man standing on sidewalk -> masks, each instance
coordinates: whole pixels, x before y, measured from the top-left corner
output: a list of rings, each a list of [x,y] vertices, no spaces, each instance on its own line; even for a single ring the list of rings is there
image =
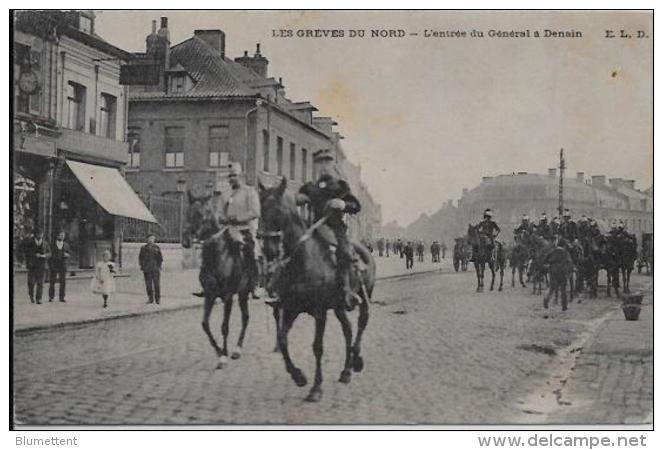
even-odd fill
[[[25,253],[26,266],[28,271],[27,277],[28,285],[28,290],[31,303],[41,304],[46,263],[51,254],[49,245],[43,238],[43,230],[37,229],[34,234],[34,237],[25,243],[24,251]]]
[[[65,235],[65,231],[60,231],[58,234],[52,250],[52,254],[50,260],[50,271],[49,294],[49,302],[53,301],[55,294],[55,285],[57,281],[59,284],[59,302],[65,302],[65,293],[67,265],[67,260],[70,255],[70,248],[68,243],[64,241]]]
[[[155,243],[155,235],[151,233],[147,235],[147,243],[140,249],[139,258],[140,267],[144,274],[144,276],[148,298],[147,304],[155,303],[160,305],[160,271],[163,260],[160,248]]]

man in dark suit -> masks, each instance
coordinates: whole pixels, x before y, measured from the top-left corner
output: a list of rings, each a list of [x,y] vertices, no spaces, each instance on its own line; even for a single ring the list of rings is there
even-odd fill
[[[53,246],[50,262],[49,302],[53,301],[55,294],[55,286],[56,282],[59,282],[59,302],[65,302],[65,293],[67,265],[67,260],[70,255],[70,246],[65,240],[65,231],[60,231]]]
[[[148,299],[147,304],[155,303],[160,305],[160,271],[163,260],[160,248],[155,243],[155,234],[149,234],[147,238],[147,243],[140,249],[139,258],[140,267],[144,274]]]
[[[51,254],[49,245],[43,238],[43,231],[37,229],[34,234],[34,237],[26,241],[24,247],[26,265],[28,272],[28,290],[31,303],[41,304],[46,263]]]

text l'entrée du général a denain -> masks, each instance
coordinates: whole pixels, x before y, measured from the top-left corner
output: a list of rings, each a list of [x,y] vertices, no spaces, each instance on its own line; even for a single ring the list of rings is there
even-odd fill
[[[484,30],[474,29],[467,30],[459,29],[440,29],[426,28],[422,30],[390,29],[344,29],[340,28],[328,29],[286,29],[272,29],[272,38],[400,38],[413,37],[436,38],[583,38],[583,32],[575,29],[523,29],[519,30],[507,29],[488,29]]]

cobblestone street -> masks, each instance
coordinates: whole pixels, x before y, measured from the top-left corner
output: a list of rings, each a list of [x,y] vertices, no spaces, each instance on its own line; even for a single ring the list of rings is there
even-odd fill
[[[298,389],[286,373],[280,354],[273,352],[275,333],[271,312],[259,301],[251,302],[251,319],[241,360],[233,360],[224,370],[215,370],[216,358],[200,326],[202,309],[194,308],[58,328],[22,332],[14,338],[15,418],[24,425],[126,424],[483,424],[547,422],[551,423],[648,422],[647,411],[653,411],[653,354],[641,349],[634,353],[626,344],[633,335],[651,347],[651,277],[634,276],[631,287],[645,290],[646,305],[638,322],[625,322],[618,308],[619,300],[602,298],[572,304],[565,314],[554,304],[550,318],[544,318],[541,297],[530,295],[530,289],[505,287],[504,292],[475,293],[475,274],[444,271],[378,281],[363,346],[365,368],[347,385],[336,382],[343,366],[343,341],[338,323],[330,312],[325,338],[323,399],[317,404],[302,402],[310,386]],[[531,410],[523,396],[537,393],[553,373],[551,369],[585,337],[584,349],[575,352],[569,371],[573,372],[560,395],[552,394],[558,402],[547,411]],[[291,351],[294,361],[312,381],[315,361],[312,352],[313,320],[301,315],[290,333]],[[239,310],[234,307],[229,341],[234,344],[238,336]],[[217,304],[212,329],[219,333],[222,310]],[[621,326],[621,338],[609,330],[605,326]],[[356,313],[350,314],[355,329]]]

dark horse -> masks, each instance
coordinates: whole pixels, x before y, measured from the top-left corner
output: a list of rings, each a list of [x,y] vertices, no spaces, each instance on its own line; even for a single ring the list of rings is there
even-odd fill
[[[472,257],[477,277],[477,292],[482,292],[484,287],[484,277],[485,265],[487,264],[492,274],[490,290],[494,290],[495,274],[495,270],[499,270],[500,274],[500,284],[498,290],[502,292],[504,269],[506,262],[505,253],[501,242],[495,240],[493,249],[491,250],[486,238],[478,230],[478,226],[468,225],[468,239],[472,246]]]
[[[241,240],[227,228],[219,228],[212,209],[209,204],[210,197],[196,197],[188,193],[189,203],[187,214],[187,227],[184,233],[183,247],[188,248],[196,241],[203,241],[199,280],[203,288],[204,296],[204,310],[202,327],[215,351],[218,358],[217,369],[223,369],[228,361],[228,344],[229,323],[233,302],[233,296],[237,294],[240,308],[242,325],[236,351],[230,356],[239,360],[249,319],[248,297],[250,292],[249,271],[244,259]],[[221,349],[209,328],[209,320],[216,298],[221,298],[224,308],[224,314],[221,330],[223,338],[223,345]]]
[[[284,359],[286,369],[296,384],[301,387],[307,384],[307,379],[301,370],[295,366],[290,356],[288,345],[288,333],[299,314],[308,312],[315,320],[315,336],[312,348],[316,359],[316,370],[314,382],[306,401],[319,401],[321,397],[323,340],[328,309],[332,309],[341,325],[345,341],[346,353],[345,364],[338,381],[349,384],[352,370],[358,372],[363,369],[363,360],[360,355],[361,338],[368,321],[368,305],[375,281],[375,265],[372,255],[362,246],[353,242],[355,250],[367,268],[361,272],[358,291],[359,301],[358,329],[353,345],[351,324],[346,314],[345,301],[336,279],[335,255],[330,250],[329,244],[311,228],[307,228],[291,195],[285,194],[288,180],[284,179],[277,187],[266,188],[260,184],[260,197],[261,201],[263,249],[268,262],[278,264],[274,288],[280,300],[276,307],[278,345]]]
[[[526,270],[529,258],[529,254],[527,246],[522,238],[516,238],[514,246],[511,248],[509,260],[512,271],[512,287],[515,287],[515,273],[518,272],[520,285],[525,288],[526,285],[523,279],[523,274]]]

